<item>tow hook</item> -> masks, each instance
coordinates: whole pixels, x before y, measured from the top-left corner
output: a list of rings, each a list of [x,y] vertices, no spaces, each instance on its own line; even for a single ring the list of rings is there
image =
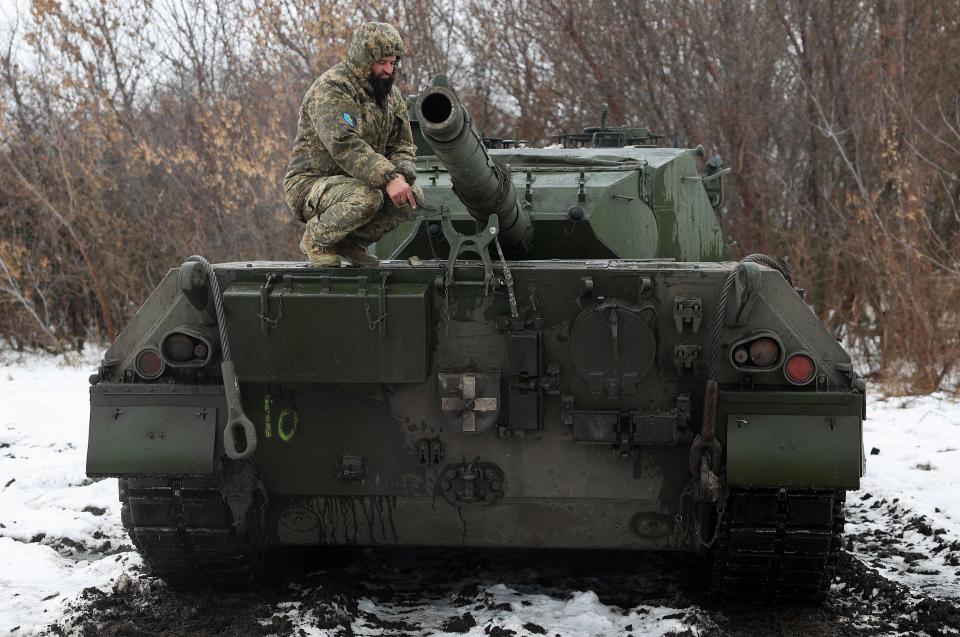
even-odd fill
[[[692,476],[698,480],[701,494],[708,495],[711,501],[716,502],[720,496],[720,483],[716,473],[719,469],[722,457],[722,448],[715,435],[716,414],[718,397],[718,384],[716,380],[710,379],[706,385],[701,432],[694,440],[691,446],[689,458],[689,469]]]
[[[257,438],[254,426],[242,409],[239,387],[234,368],[234,364],[231,360],[222,362],[221,367],[223,375],[225,395],[228,408],[227,422],[223,434],[223,442],[226,455],[232,460],[245,460],[253,454],[257,446]],[[238,444],[242,439],[242,444],[238,449]]]
[[[712,471],[707,460],[707,455],[701,456],[700,477],[700,492],[709,494],[711,502],[717,502],[720,496],[720,484],[719,479],[716,474]]]

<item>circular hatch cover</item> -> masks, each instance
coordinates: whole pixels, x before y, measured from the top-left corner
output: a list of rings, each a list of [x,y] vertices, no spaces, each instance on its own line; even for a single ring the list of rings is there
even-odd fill
[[[617,386],[617,393],[627,389],[626,385],[637,382],[647,374],[654,363],[656,352],[656,339],[646,317],[652,318],[652,308],[633,309],[615,300],[608,300],[585,309],[575,321],[571,333],[571,349],[574,366],[581,377],[594,389],[607,388],[608,392],[614,382]]]

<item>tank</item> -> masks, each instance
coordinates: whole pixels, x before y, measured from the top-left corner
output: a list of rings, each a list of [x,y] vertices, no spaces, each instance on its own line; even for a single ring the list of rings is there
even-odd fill
[[[836,339],[823,327],[782,263],[760,254],[730,262],[718,220],[725,170],[717,157],[706,162],[704,150],[664,147],[647,129],[602,126],[558,136],[552,148],[534,149],[481,137],[450,84],[440,77],[410,104],[420,148],[416,176],[426,195],[419,215],[378,242],[379,268],[320,268],[293,262],[210,263],[196,255],[169,272],[109,348],[92,380],[87,475],[118,477],[123,525],[153,571],[174,586],[241,587],[255,578],[266,548],[301,545],[383,545],[610,549],[699,555],[707,589],[714,595],[817,599],[828,589],[840,550],[844,494],[861,483],[865,383]]]

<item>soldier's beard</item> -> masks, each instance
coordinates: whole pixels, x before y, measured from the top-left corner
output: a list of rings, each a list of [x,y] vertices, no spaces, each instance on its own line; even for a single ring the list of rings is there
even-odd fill
[[[386,99],[390,92],[393,86],[394,80],[393,76],[383,79],[376,77],[372,71],[368,78],[373,89],[374,98],[381,107],[385,107],[386,103]]]

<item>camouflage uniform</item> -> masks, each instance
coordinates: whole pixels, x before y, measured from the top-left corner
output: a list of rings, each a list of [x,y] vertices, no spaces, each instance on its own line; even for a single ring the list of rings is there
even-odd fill
[[[416,152],[404,99],[396,85],[391,89],[383,108],[376,102],[369,78],[372,62],[390,56],[403,57],[403,44],[395,28],[385,23],[364,23],[355,33],[346,59],[320,76],[307,91],[300,108],[297,133],[284,185],[287,204],[298,218],[307,224],[301,247],[309,256],[311,248],[339,250],[346,243],[364,248],[412,216],[410,206],[395,208],[383,190],[387,182],[399,174],[411,185],[418,200],[422,200],[422,190],[414,185]]]

